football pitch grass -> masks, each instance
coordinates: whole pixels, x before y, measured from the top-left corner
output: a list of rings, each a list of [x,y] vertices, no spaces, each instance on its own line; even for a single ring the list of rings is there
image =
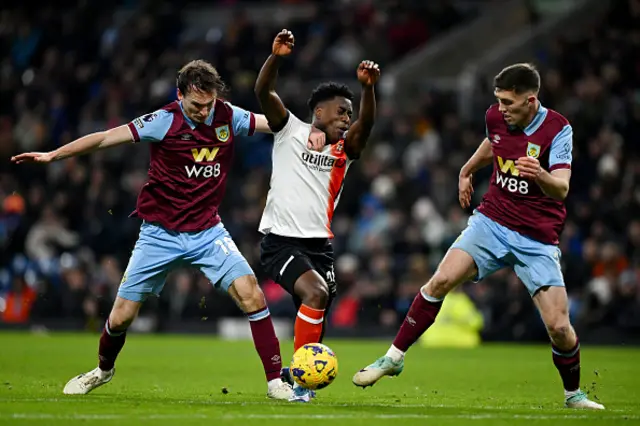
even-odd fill
[[[552,363],[549,346],[490,345],[468,350],[413,348],[407,359],[404,372],[396,379],[384,379],[372,388],[361,390],[350,383],[354,372],[374,360],[388,348],[388,341],[370,341],[326,340],[340,359],[337,380],[309,404],[269,401],[259,359],[250,341],[228,342],[204,336],[144,335],[131,334],[117,364],[117,372],[112,382],[85,396],[64,396],[61,389],[70,377],[96,367],[97,334],[37,334],[0,332],[0,425],[37,425],[41,426],[106,425],[295,425],[324,422],[334,425],[436,425],[440,426],[479,425],[623,425],[640,424],[640,349],[582,346],[583,389],[608,408],[603,413],[564,409],[560,380]],[[285,359],[289,359],[292,350],[290,342],[281,342]]]

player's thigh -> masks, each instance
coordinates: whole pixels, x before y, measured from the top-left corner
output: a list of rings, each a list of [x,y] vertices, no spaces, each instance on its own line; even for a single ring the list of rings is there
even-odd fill
[[[328,240],[323,248],[316,251],[306,253],[309,260],[314,269],[323,280],[327,287],[328,292],[327,310],[331,303],[337,296],[337,287],[334,262],[335,264],[334,252],[330,242]]]
[[[217,226],[189,236],[187,254],[185,261],[195,267],[199,268],[215,287],[227,291],[238,278],[245,276],[255,276],[254,272],[240,251],[225,227],[220,222]]]
[[[508,248],[500,237],[500,231],[495,223],[480,213],[476,212],[470,218],[466,227],[452,245],[449,251],[439,266],[438,270],[447,275],[451,281],[463,281],[471,277],[474,281],[478,281],[507,266],[503,260],[508,254]],[[469,266],[473,260],[473,266]]]
[[[530,295],[535,296],[542,288],[549,287],[560,287],[564,289],[564,281],[560,265],[561,250],[556,246],[542,243],[534,241],[523,236],[519,236],[519,240],[514,245],[512,252],[516,258],[514,266],[514,270],[518,276],[525,285]]]
[[[303,295],[296,291],[296,283],[302,278],[304,282],[313,282],[320,281],[324,282],[321,275],[316,271],[312,261],[306,253],[298,246],[292,242],[287,238],[269,234],[262,239],[261,244],[261,264],[266,273],[277,283],[296,299],[299,300]]]
[[[164,285],[169,271],[178,264],[184,252],[177,233],[165,230],[161,226],[144,222],[141,226],[139,238],[135,245],[117,294],[120,298],[135,302],[144,302],[149,295],[159,295]]]

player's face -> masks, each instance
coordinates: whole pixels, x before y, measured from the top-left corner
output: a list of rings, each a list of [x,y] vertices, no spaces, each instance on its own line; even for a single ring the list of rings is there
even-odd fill
[[[343,97],[338,97],[321,103],[316,110],[315,126],[326,132],[330,142],[334,143],[340,140],[344,137],[344,133],[348,130],[351,124],[351,119],[353,112],[351,101]]]
[[[499,110],[503,115],[505,122],[510,125],[520,125],[526,123],[530,116],[532,111],[535,107],[535,96],[529,93],[521,94],[517,94],[513,91],[501,90],[496,89],[494,92],[495,96],[499,103]]]
[[[211,111],[216,98],[216,93],[209,93],[193,89],[184,96],[178,89],[178,99],[182,102],[182,106],[185,113],[191,120],[197,123],[204,123]]]

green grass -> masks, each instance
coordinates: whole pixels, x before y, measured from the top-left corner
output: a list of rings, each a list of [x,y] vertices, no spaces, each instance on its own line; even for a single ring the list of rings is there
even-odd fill
[[[413,348],[407,360],[404,373],[396,379],[386,379],[372,388],[362,390],[350,384],[353,373],[386,351],[388,342],[330,340],[325,342],[336,351],[340,363],[337,381],[326,389],[310,405],[268,401],[260,363],[251,342],[225,342],[208,337],[130,335],[119,360],[117,374],[111,383],[86,396],[64,396],[62,389],[68,378],[96,367],[97,334],[54,334],[50,335],[0,333],[0,425],[72,426],[77,425],[262,425],[295,425],[326,421],[333,425],[426,425],[450,426],[455,425],[623,425],[640,424],[640,362],[640,350],[628,348],[600,348],[585,346],[582,354],[583,388],[608,407],[605,412],[589,412],[564,409],[560,381],[552,364],[550,350],[547,346],[488,345],[472,350],[458,350]],[[291,354],[291,342],[281,342],[285,359]],[[221,393],[226,386],[230,393]]]

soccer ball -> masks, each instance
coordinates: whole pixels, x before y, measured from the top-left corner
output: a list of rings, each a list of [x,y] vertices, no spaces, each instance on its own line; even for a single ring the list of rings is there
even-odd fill
[[[296,383],[305,388],[312,390],[320,389],[324,388],[333,382],[337,375],[338,369],[338,363],[337,358],[333,351],[325,345],[318,343],[305,344],[297,350],[294,355],[290,367],[290,373]]]

